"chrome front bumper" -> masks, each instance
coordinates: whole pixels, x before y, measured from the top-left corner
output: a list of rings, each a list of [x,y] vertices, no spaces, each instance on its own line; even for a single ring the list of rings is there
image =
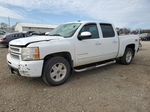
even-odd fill
[[[43,60],[29,61],[22,61],[12,58],[10,54],[8,54],[7,57],[7,62],[10,69],[12,73],[14,73],[21,76],[32,77],[41,77],[42,74],[43,64],[44,61]]]

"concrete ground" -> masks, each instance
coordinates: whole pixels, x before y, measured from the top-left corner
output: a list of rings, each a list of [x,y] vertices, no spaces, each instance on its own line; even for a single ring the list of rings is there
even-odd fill
[[[150,112],[150,42],[142,42],[143,47],[135,57],[131,65],[124,65],[114,64],[93,70],[88,71],[79,73],[74,73],[71,77],[69,81],[63,85],[55,87],[45,85],[40,78],[28,78],[11,75],[7,67],[6,60],[6,55],[8,51],[7,48],[0,48],[0,112],[11,112],[9,111],[16,112]]]

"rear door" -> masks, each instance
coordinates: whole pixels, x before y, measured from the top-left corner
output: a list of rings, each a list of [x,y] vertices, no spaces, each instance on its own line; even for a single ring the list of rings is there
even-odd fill
[[[102,33],[101,44],[101,49],[104,49],[100,51],[102,52],[99,52],[99,56],[102,56],[100,57],[106,60],[109,59],[116,58],[117,54],[118,54],[119,42],[118,37],[114,30],[113,26],[111,24],[107,24],[101,23],[99,25]]]

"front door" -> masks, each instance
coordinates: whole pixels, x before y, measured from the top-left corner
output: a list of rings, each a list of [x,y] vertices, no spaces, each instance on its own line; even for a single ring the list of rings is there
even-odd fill
[[[94,24],[86,24],[86,25],[82,27],[81,32],[80,30],[79,35],[83,32],[89,32],[93,35],[92,36],[83,40],[77,40],[76,45],[76,58],[77,66],[86,64],[96,62],[98,60],[99,56],[98,57],[99,52],[99,48],[100,42],[99,42],[100,40],[98,31],[97,24],[93,23]]]

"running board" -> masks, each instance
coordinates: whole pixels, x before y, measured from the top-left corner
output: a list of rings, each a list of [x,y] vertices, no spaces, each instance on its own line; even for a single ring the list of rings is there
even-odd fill
[[[101,64],[93,66],[80,69],[74,69],[75,72],[81,72],[89,70],[96,68],[102,67],[108,65],[116,63],[116,60],[115,60]]]

